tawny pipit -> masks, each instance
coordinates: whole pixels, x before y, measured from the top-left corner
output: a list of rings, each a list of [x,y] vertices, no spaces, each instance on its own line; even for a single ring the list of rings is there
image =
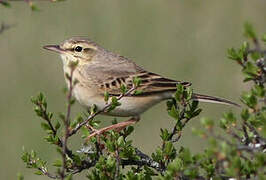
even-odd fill
[[[137,65],[133,61],[105,49],[88,39],[77,37],[63,41],[60,45],[50,45],[44,46],[45,49],[54,51],[60,54],[63,61],[63,68],[65,73],[69,73],[70,69],[68,65],[70,61],[78,61],[78,65],[73,73],[73,78],[78,80],[79,83],[73,88],[73,94],[78,101],[84,106],[88,108],[95,104],[99,110],[106,106],[106,102],[104,100],[104,93],[107,92],[112,96],[119,96],[121,92],[120,88],[122,84],[124,85],[129,89],[133,87],[133,80],[136,76],[141,79],[141,83],[137,88],[143,92],[139,95],[131,95],[123,97],[120,101],[121,105],[117,107],[112,111],[104,114],[115,116],[126,117],[132,117],[131,119],[103,129],[96,133],[99,133],[119,127],[121,128],[134,123],[139,120],[140,114],[161,101],[172,98],[173,95],[176,90],[176,85],[180,83],[186,87],[190,86],[192,83],[178,81],[169,79],[162,76],[145,70]],[[200,101],[201,101],[234,105],[238,106],[237,104],[224,99],[214,97],[205,95],[193,94],[193,98]]]

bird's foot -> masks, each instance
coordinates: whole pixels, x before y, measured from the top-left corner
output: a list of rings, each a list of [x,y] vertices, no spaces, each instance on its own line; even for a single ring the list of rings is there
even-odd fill
[[[129,119],[129,120],[115,124],[111,125],[107,127],[102,128],[98,130],[92,127],[90,127],[88,128],[92,129],[93,133],[88,136],[87,139],[88,140],[92,137],[99,135],[111,130],[114,130],[118,132],[122,131],[123,129],[130,125],[134,124],[140,120],[140,118],[138,117],[133,117]]]

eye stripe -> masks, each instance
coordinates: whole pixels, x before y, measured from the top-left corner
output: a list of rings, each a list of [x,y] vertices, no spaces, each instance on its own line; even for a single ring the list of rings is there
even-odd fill
[[[64,50],[70,51],[74,51],[74,48],[68,48]]]
[[[87,51],[91,51],[95,49],[90,48],[85,48],[82,50]]]

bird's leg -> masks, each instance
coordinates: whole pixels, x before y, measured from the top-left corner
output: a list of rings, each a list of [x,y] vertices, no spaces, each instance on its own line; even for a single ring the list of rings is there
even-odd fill
[[[102,134],[107,131],[115,129],[113,130],[115,130],[119,132],[125,128],[126,127],[130,125],[134,124],[140,120],[140,117],[138,116],[133,116],[135,117],[131,117],[129,120],[125,121],[115,124],[112,125],[107,127],[101,128],[103,129],[96,130],[86,138],[89,139],[94,136]]]

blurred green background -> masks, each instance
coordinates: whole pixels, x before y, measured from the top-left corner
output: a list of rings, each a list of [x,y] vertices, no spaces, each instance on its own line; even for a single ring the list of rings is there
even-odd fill
[[[65,85],[61,60],[56,54],[43,50],[42,46],[48,44],[56,44],[72,36],[82,36],[89,37],[108,49],[130,58],[146,69],[174,79],[191,81],[196,92],[225,97],[239,103],[239,96],[244,87],[238,66],[226,58],[227,48],[240,45],[243,39],[243,23],[247,21],[253,23],[258,32],[264,33],[266,29],[266,1],[262,0],[203,0],[90,0],[80,1],[69,0],[59,3],[51,3],[47,1],[39,1],[35,3],[41,10],[37,12],[32,12],[25,2],[11,2],[12,8],[0,7],[0,22],[16,25],[0,35],[0,52],[1,56],[0,65],[0,149],[0,179],[15,179],[17,172],[21,172],[25,175],[25,179],[48,179],[34,175],[31,170],[26,169],[20,158],[23,145],[27,150],[34,149],[45,159],[51,160],[57,155],[54,148],[44,142],[42,138],[45,134],[40,128],[40,119],[36,117],[29,98],[41,91],[48,96],[49,110],[56,112],[65,111],[65,99],[62,89]],[[149,154],[160,144],[159,128],[171,128],[173,124],[166,111],[165,103],[161,103],[143,114],[142,119],[135,127],[135,131],[131,137],[136,145],[145,152]],[[199,128],[199,117],[190,122],[177,146],[190,146],[194,152],[202,150],[206,143],[191,134],[191,127]],[[203,112],[200,117],[207,116],[218,120],[224,111],[237,109],[220,105],[202,104]],[[75,150],[81,145],[80,137],[76,136],[70,143]],[[101,116],[104,125],[110,124],[112,118]],[[76,104],[75,113],[83,111],[83,108]]]

